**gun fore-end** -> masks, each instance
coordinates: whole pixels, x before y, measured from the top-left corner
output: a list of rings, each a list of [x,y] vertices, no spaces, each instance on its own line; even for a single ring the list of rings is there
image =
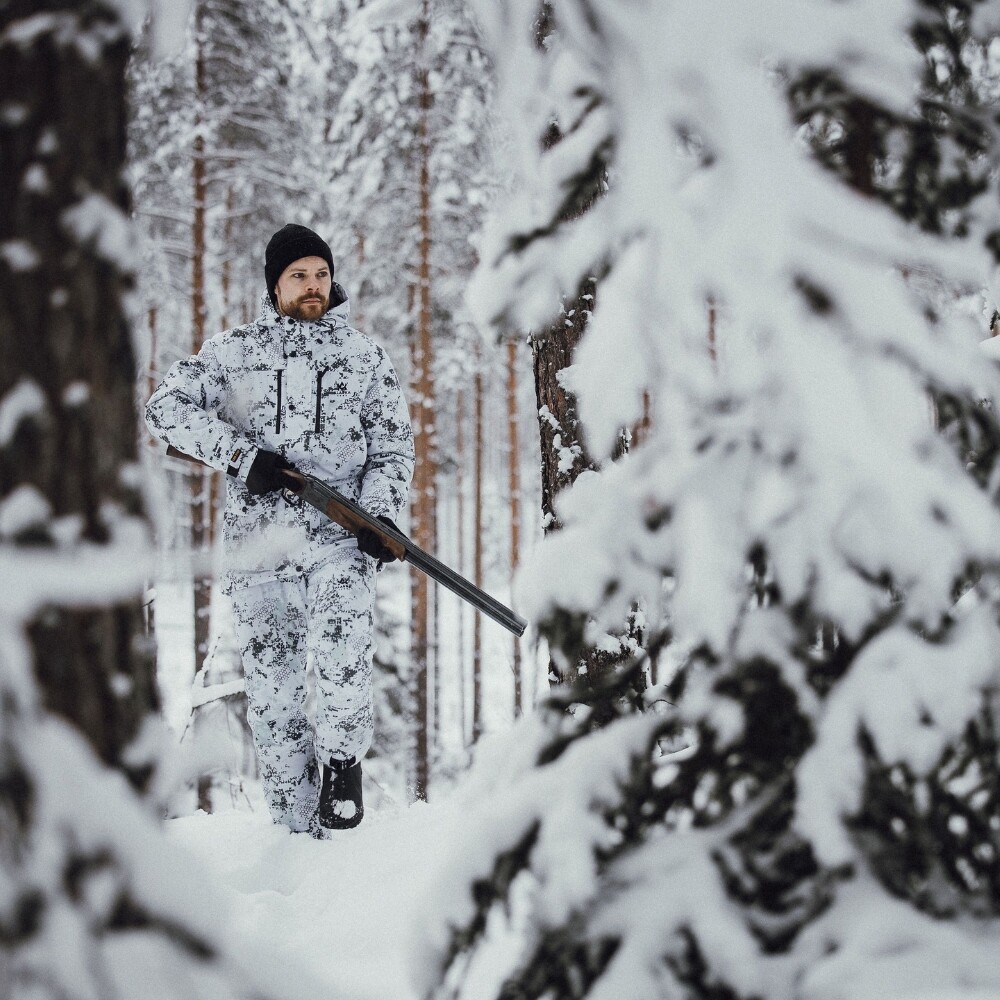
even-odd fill
[[[353,513],[332,500],[326,500],[324,506],[324,511],[330,519],[356,536],[363,530],[372,531],[378,535],[381,543],[391,552],[397,560],[404,561],[407,554],[405,546],[354,515]]]

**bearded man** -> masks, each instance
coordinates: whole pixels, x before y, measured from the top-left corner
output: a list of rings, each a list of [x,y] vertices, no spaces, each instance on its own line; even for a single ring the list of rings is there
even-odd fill
[[[356,538],[295,496],[289,470],[311,474],[336,488],[391,525],[405,505],[414,464],[413,435],[398,378],[383,348],[350,325],[348,296],[335,281],[331,249],[314,231],[288,224],[272,236],[264,253],[266,290],[259,319],[208,339],[199,354],[174,364],[145,407],[147,425],[158,439],[228,475],[224,523],[224,592],[232,597],[237,639],[242,650],[251,728],[265,796],[274,822],[323,838],[326,830],[353,827],[362,819],[361,762],[373,739],[372,673],[375,583],[377,565],[393,558],[371,531]],[[315,722],[306,715],[307,664],[315,671]]]

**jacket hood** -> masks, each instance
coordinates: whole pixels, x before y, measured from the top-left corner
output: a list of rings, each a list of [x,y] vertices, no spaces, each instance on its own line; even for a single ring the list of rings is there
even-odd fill
[[[334,321],[338,318],[345,322],[349,321],[350,311],[349,298],[344,287],[337,282],[333,282],[330,295],[330,305],[326,313],[321,317],[313,322],[317,323]],[[269,294],[265,291],[262,295],[261,300],[259,322],[266,326],[282,325],[282,321],[290,318],[278,313],[270,298]]]

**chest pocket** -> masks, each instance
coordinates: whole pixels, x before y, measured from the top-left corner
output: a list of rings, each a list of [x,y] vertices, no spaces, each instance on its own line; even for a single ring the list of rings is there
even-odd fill
[[[332,369],[318,369],[315,374],[315,391],[314,431],[317,452],[324,455],[331,470],[338,476],[348,477],[357,474],[364,465],[367,453],[367,446],[361,422],[361,411],[363,396],[359,381],[353,373]]]
[[[321,368],[315,372],[314,395],[315,408],[313,429],[316,434],[336,434],[340,436],[351,436],[352,428],[356,428],[360,436],[360,415],[363,399],[357,379],[351,375],[334,369]]]
[[[235,425],[255,432],[269,434],[280,434],[282,430],[285,387],[285,372],[280,368],[240,367],[230,369],[228,373],[229,389],[227,408],[230,419]]]

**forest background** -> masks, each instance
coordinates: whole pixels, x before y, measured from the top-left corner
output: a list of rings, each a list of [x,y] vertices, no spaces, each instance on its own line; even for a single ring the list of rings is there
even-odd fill
[[[226,996],[381,995],[378,961],[405,952],[411,995],[453,997],[994,998],[1000,899],[998,396],[997,306],[1000,19],[996,3],[886,0],[681,4],[447,0],[164,5],[9,1],[0,8],[0,171],[16,181],[0,188],[0,533],[4,578],[0,720],[0,984],[13,997]],[[379,668],[380,737],[370,771],[387,818],[322,858],[249,825],[236,851],[267,858],[265,892],[304,904],[307,886],[282,887],[293,857],[330,893],[315,920],[341,932],[346,859],[363,861],[353,903],[382,893],[408,929],[345,983],[344,956],[330,953],[306,987],[280,906],[257,928],[273,951],[236,935],[181,845],[199,847],[215,879],[251,877],[219,851],[230,817],[254,812],[254,780],[241,717],[239,663],[211,580],[219,483],[155,455],[136,414],[160,372],[217,330],[254,316],[266,237],[290,220],[328,235],[359,326],[381,339],[406,377],[419,454],[408,532],[531,617],[530,641],[518,647],[399,569],[383,574]],[[404,846],[437,851],[434,873],[406,903],[383,863]]]

